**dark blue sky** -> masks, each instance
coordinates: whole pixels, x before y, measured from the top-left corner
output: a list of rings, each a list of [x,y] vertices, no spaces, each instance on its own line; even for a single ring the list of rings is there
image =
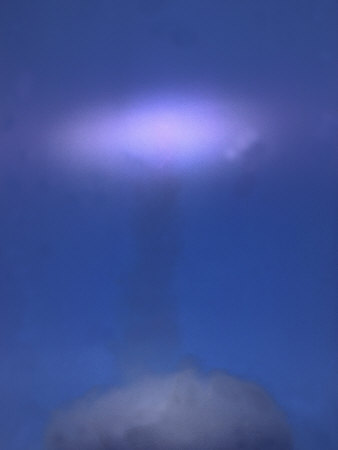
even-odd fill
[[[142,371],[167,372],[193,361],[203,371],[220,368],[263,385],[274,396],[289,416],[298,450],[336,449],[338,441],[333,419],[338,416],[337,365],[337,217],[338,213],[337,152],[337,3],[332,0],[223,0],[60,0],[2,0],[0,7],[0,306],[0,447],[6,450],[35,450],[41,447],[43,431],[52,411],[95,387],[118,384]],[[53,124],[106,100],[158,93],[162,91],[181,92],[189,89],[221,92],[244,103],[254,104],[253,114],[260,114],[267,130],[237,166],[217,162],[202,174],[192,169],[165,179],[138,161],[131,171],[114,168],[110,175],[87,163],[81,170],[53,159],[45,138]]]

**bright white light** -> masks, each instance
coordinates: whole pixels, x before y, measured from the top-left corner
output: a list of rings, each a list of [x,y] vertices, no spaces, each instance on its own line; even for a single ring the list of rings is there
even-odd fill
[[[148,99],[116,105],[94,106],[65,118],[52,132],[50,138],[59,158],[68,164],[85,167],[99,167],[106,169],[113,166],[124,157],[142,161],[153,166],[169,166],[180,167],[198,163],[202,165],[209,159],[216,156],[227,161],[237,159],[257,141],[258,131],[243,106],[230,101],[226,102],[221,100],[175,96],[161,97]]]
[[[114,136],[118,145],[122,148],[133,153],[140,153],[146,157],[157,158],[183,158],[217,145],[221,143],[223,125],[221,118],[217,116],[216,112],[206,105],[181,105],[153,105],[127,112],[116,125]]]

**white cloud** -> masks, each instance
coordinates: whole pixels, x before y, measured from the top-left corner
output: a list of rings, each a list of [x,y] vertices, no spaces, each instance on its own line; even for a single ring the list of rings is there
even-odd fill
[[[91,394],[66,409],[56,413],[47,431],[46,446],[48,450],[183,450],[286,450],[291,449],[291,440],[287,424],[281,412],[270,397],[257,385],[240,380],[221,372],[216,372],[206,376],[188,370],[161,377],[157,376],[150,377],[127,387],[114,388],[102,394]]]

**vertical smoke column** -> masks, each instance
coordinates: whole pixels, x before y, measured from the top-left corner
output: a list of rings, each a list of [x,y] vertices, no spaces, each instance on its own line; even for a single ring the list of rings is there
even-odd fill
[[[123,341],[120,347],[120,362],[125,375],[132,377],[151,371],[168,369],[174,361],[178,343],[178,330],[176,305],[172,288],[173,277],[180,250],[180,243],[177,220],[178,214],[178,206],[179,180],[174,174],[164,170],[152,173],[150,177],[141,181],[137,188],[137,203],[132,225],[136,244],[136,256],[131,269],[125,279],[123,297],[126,320]]]
[[[50,132],[52,154],[60,164],[84,173],[98,170],[109,177],[126,178],[127,182],[139,183],[134,193],[137,200],[133,226],[136,245],[135,260],[129,273],[125,275],[122,290],[124,313],[124,335],[117,356],[125,373],[151,371],[162,368],[169,369],[178,340],[175,304],[172,291],[173,274],[178,257],[179,245],[176,220],[178,194],[181,176],[189,172],[210,171],[217,165],[226,165],[227,174],[240,165],[236,162],[256,141],[256,130],[243,112],[242,106],[229,101],[225,103],[219,98],[170,93],[137,96],[134,100],[126,98],[107,105],[89,107],[62,119]]]

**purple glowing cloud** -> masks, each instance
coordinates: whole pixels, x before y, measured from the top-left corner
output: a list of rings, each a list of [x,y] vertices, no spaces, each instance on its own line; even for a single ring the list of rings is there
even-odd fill
[[[226,161],[238,160],[256,141],[261,136],[256,117],[248,112],[242,104],[220,99],[189,96],[168,96],[162,95],[124,103],[98,104],[84,108],[64,118],[53,128],[48,137],[54,151],[54,155],[62,162],[75,167],[93,167],[107,169],[114,167],[118,161],[125,156],[155,166],[171,166],[178,167],[202,164],[216,156]]]

